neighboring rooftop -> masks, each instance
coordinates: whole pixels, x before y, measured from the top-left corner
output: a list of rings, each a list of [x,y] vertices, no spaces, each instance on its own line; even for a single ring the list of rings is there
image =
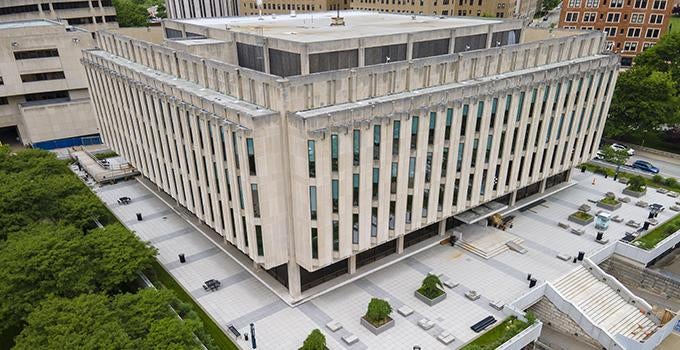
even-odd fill
[[[301,42],[314,42],[400,34],[479,26],[516,21],[495,19],[460,17],[442,17],[357,11],[343,11],[340,15],[344,18],[345,26],[331,26],[331,18],[336,16],[337,12],[330,12],[297,14],[294,18],[289,15],[279,16],[267,16],[231,17],[186,19],[173,21],[186,24],[221,29],[227,29],[231,31],[285,40]]]
[[[60,23],[49,20],[41,19],[36,19],[34,20],[14,21],[4,22],[0,22],[0,30],[11,29],[15,29],[35,27],[54,26],[62,25]]]

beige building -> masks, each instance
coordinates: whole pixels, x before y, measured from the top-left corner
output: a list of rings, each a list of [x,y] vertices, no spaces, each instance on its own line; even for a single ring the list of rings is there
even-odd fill
[[[163,21],[167,38],[182,38],[157,45],[109,33],[98,35],[100,49],[84,51],[84,60],[104,141],[136,166],[140,172],[270,275],[288,289],[292,300],[298,300],[400,258],[437,241],[454,225],[483,219],[493,208],[506,207],[568,180],[572,167],[592,158],[598,147],[617,76],[618,57],[604,53],[604,35],[597,32],[555,32],[552,37],[523,27],[519,20],[417,16],[363,12],[344,12],[344,26],[330,26],[335,12],[291,16],[199,19]]]
[[[504,18],[531,18],[540,4],[538,0],[402,0],[302,0],[298,1],[276,0],[264,1],[262,10],[263,14],[290,14],[293,9],[298,13],[315,11],[346,10],[344,9],[409,14],[456,16],[478,16]],[[256,0],[241,0],[240,5],[240,15],[258,15]]]
[[[98,139],[98,129],[88,92],[88,84],[84,68],[80,62],[81,50],[94,47],[94,41],[90,32],[49,20],[38,19],[25,21],[0,22],[0,96],[0,137],[2,142],[17,142],[17,137],[22,144],[45,148],[53,148],[57,146],[68,146],[85,142],[92,142]]]
[[[89,30],[107,29],[118,28],[115,9],[112,4],[112,0],[4,0],[0,2],[0,22],[37,19],[38,18],[55,20],[64,22],[72,26],[77,26]]]
[[[238,16],[239,14],[238,10],[239,0],[165,0],[167,14],[168,18],[174,19],[195,18],[215,17]]]

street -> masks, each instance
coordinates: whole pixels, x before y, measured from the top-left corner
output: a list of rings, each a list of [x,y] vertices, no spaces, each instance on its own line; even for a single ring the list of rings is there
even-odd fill
[[[631,164],[637,160],[644,160],[649,162],[660,170],[659,175],[666,177],[672,177],[680,180],[680,159],[675,159],[637,150],[636,149],[636,154],[630,158],[626,163]],[[621,169],[623,171],[635,173],[650,177],[654,175],[650,173],[641,171],[627,166],[622,166]],[[616,167],[614,164],[594,159],[593,162],[600,165],[615,169]]]

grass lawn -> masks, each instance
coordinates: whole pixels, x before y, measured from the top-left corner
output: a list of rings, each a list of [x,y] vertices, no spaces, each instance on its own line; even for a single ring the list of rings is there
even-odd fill
[[[680,16],[671,16],[670,20],[670,24],[671,32],[680,32]]]
[[[470,343],[461,348],[461,350],[491,350],[496,348],[524,330],[525,329],[530,326],[530,323],[519,320],[514,317],[510,317]]]
[[[102,160],[108,158],[117,157],[118,155],[116,152],[112,151],[107,151],[105,152],[94,154],[95,158],[99,159],[97,160]]]
[[[177,298],[186,303],[192,305],[193,309],[202,321],[206,330],[211,336],[215,345],[224,350],[238,350],[238,349],[229,338],[213,320],[210,316],[207,315],[204,311],[187,293],[167,271],[155,260],[150,274],[149,272],[147,275],[157,287],[164,287],[173,291]]]
[[[655,228],[651,231],[633,242],[635,244],[641,248],[649,250],[654,248],[657,244],[677,231],[680,230],[680,214],[674,217],[670,220]]]

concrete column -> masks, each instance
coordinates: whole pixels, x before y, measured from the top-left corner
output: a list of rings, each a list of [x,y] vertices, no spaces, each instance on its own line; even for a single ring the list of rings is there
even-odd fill
[[[268,47],[268,42],[265,38],[265,40],[263,44],[263,59],[264,69],[265,73],[270,73],[270,65],[268,52],[269,46]]]
[[[397,237],[397,244],[396,253],[398,254],[402,254],[404,249],[404,237],[405,236],[401,235]]]
[[[289,292],[293,299],[298,299],[301,295],[301,286],[300,273],[299,266],[293,261],[289,261],[287,265],[288,271],[288,284]]]
[[[539,191],[539,193],[541,193],[545,192],[546,186],[547,178],[543,178],[545,179],[541,180]]]
[[[406,59],[407,61],[412,59],[413,45],[413,40],[412,35],[409,34],[407,40],[407,46]]]
[[[510,195],[509,207],[510,206],[514,206],[516,202],[517,191],[515,189]]]
[[[356,255],[351,255],[348,259],[348,270],[350,275],[356,273]]]
[[[304,75],[309,74],[310,70],[309,63],[308,49],[306,44],[303,48],[302,52],[300,52],[300,54],[301,74]]]
[[[446,231],[446,219],[442,220],[438,223],[438,232],[439,236],[444,236]]]

